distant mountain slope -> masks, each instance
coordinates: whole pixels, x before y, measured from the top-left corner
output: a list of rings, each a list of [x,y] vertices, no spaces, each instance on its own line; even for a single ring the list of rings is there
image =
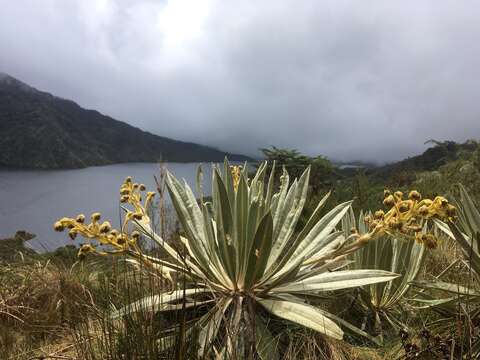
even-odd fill
[[[480,202],[480,142],[476,140],[469,140],[463,143],[458,143],[451,141],[430,141],[433,145],[421,154],[393,163],[384,166],[356,169],[336,169],[337,177],[333,183],[333,194],[336,198],[337,203],[355,199],[353,204],[355,211],[366,210],[375,211],[382,207],[384,189],[403,191],[405,195],[412,190],[418,190],[424,197],[433,198],[438,195],[449,196],[455,191],[455,185],[461,183],[465,186],[476,201]],[[324,189],[325,192],[330,189]]]
[[[371,174],[383,180],[390,180],[403,174],[408,173],[412,174],[425,171],[433,171],[438,169],[442,166],[473,153],[479,149],[479,144],[473,140],[469,140],[463,143],[457,143],[453,141],[445,141],[441,142],[432,140],[430,142],[434,145],[421,154],[397,162],[372,169]]]
[[[222,161],[226,155],[232,160],[242,161],[249,159],[243,155],[229,154],[210,147],[175,140],[146,132],[93,110],[85,110],[72,101],[63,99],[35,89],[8,75],[0,73],[0,166],[4,167],[49,169],[58,168],[77,168],[96,165],[130,162],[155,162],[162,158],[164,161],[179,162]]]

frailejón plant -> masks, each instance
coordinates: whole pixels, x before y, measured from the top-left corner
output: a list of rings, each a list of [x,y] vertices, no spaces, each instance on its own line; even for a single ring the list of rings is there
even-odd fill
[[[426,246],[419,241],[407,241],[399,235],[393,236],[383,235],[382,237],[368,244],[353,254],[354,263],[351,268],[360,269],[364,268],[385,270],[401,275],[389,283],[378,283],[365,286],[360,289],[360,303],[365,315],[363,324],[366,325],[368,317],[372,318],[376,330],[382,340],[385,327],[385,322],[397,331],[407,326],[400,320],[405,309],[399,307],[410,287],[410,283],[416,279],[423,263]],[[361,234],[367,231],[366,225],[364,221],[364,215],[360,214],[358,221],[358,230]],[[426,232],[425,227],[417,238],[421,239]]]
[[[185,236],[180,237],[185,249],[176,249],[153,231],[142,196],[144,187],[127,178],[121,189],[121,201],[129,205],[121,231],[112,230],[109,222],[100,223],[99,214],[93,214],[91,223],[86,226],[83,215],[75,219],[63,218],[54,225],[57,230],[68,229],[72,238],[79,234],[93,241],[81,247],[80,253],[92,252],[98,254],[121,253],[149,266],[161,269],[179,284],[170,291],[143,298],[115,312],[114,316],[119,317],[145,309],[157,312],[202,307],[208,309],[201,316],[186,324],[185,337],[196,332],[200,355],[213,349],[220,353],[233,353],[240,343],[251,343],[252,352],[257,351],[262,358],[273,357],[272,338],[264,315],[269,313],[277,317],[317,331],[337,339],[343,338],[343,331],[331,318],[335,316],[306,302],[305,298],[327,292],[389,281],[397,277],[394,273],[381,270],[337,270],[345,265],[345,256],[359,248],[375,234],[368,234],[368,239],[354,234],[348,238],[338,228],[339,223],[349,210],[352,202],[342,203],[321,217],[328,193],[320,202],[305,226],[298,231],[296,225],[307,198],[309,167],[300,178],[291,182],[286,171],[282,173],[278,192],[274,188],[274,171],[266,177],[266,163],[261,165],[252,179],[248,179],[247,167],[230,167],[226,161],[222,172],[218,166],[213,169],[211,198],[205,198],[200,192],[198,200],[189,186],[169,173],[166,180],[169,193]],[[139,235],[152,240],[168,254],[168,258],[158,258],[142,253],[136,243]],[[171,344],[173,335],[165,332],[163,341]],[[137,232],[130,234],[125,233],[132,224]],[[95,248],[98,243],[112,249]],[[147,193],[146,202],[151,201],[152,193]],[[202,175],[199,171],[198,184],[200,189]],[[219,347],[210,346],[214,340]]]

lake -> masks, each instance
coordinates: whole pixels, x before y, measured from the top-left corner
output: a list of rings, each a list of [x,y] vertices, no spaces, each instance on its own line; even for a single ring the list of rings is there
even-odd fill
[[[126,176],[132,176],[135,182],[144,183],[148,190],[155,191],[156,187],[154,176],[159,174],[159,165],[155,163],[133,163],[94,167],[84,169],[49,171],[0,170],[0,238],[4,238],[14,235],[17,230],[25,230],[36,235],[35,239],[26,243],[37,250],[52,250],[58,247],[71,243],[66,232],[58,233],[53,230],[53,222],[62,217],[74,217],[80,213],[85,214],[88,218],[92,212],[100,211],[104,220],[110,220],[113,226],[118,228],[120,223],[119,188]],[[185,179],[194,190],[195,188],[196,171],[199,164],[195,163],[167,163],[167,167],[176,177]],[[204,189],[208,194],[211,184],[211,167],[208,163],[203,166],[204,172]]]

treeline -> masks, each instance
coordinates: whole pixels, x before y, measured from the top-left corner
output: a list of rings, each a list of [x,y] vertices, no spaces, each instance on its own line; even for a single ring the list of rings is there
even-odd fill
[[[476,140],[468,140],[463,143],[457,143],[453,141],[444,141],[430,140],[425,143],[433,145],[422,154],[393,163],[381,166],[364,166],[341,168],[322,155],[312,156],[305,155],[294,149],[289,149],[274,147],[260,149],[271,165],[275,161],[277,169],[277,182],[281,172],[281,167],[285,167],[292,178],[298,177],[307,166],[311,166],[311,182],[310,191],[314,199],[328,191],[333,191],[332,201],[338,203],[354,198],[354,210],[365,209],[373,210],[382,198],[384,187],[407,190],[413,188],[417,188],[425,194],[431,196],[451,193],[453,185],[460,183],[464,185],[476,200],[480,200],[480,143]]]

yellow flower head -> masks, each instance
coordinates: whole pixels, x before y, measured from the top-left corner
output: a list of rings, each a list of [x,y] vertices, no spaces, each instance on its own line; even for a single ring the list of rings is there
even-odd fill
[[[412,200],[417,201],[421,200],[421,195],[418,191],[414,190],[412,192],[411,190],[408,196],[409,199]]]
[[[383,210],[379,210],[374,213],[374,218],[378,220],[379,219],[383,219],[385,214]]]
[[[65,227],[62,223],[61,221],[56,221],[58,222],[55,222],[54,226],[54,230],[60,232],[64,230],[65,228]]]
[[[423,217],[427,217],[429,213],[429,207],[427,205],[423,205],[418,209],[418,213]]]
[[[394,194],[394,196],[397,201],[401,201],[403,198],[403,192],[399,191],[396,191]]]
[[[154,197],[156,193],[154,192],[147,192],[147,199],[152,198]]]
[[[92,253],[96,251],[95,247],[90,244],[85,244],[81,246],[78,253],[79,256],[84,255],[90,253]]]
[[[426,247],[430,249],[434,249],[436,248],[438,243],[436,237],[432,234],[423,234],[421,237],[421,241]]]
[[[92,223],[93,222],[98,222],[101,218],[101,214],[98,212],[94,213],[91,216]]]
[[[457,214],[456,208],[452,205],[448,205],[447,210],[446,208],[446,213],[448,217],[453,218],[455,218]]]
[[[78,233],[76,229],[72,228],[69,232],[68,234],[71,239],[74,240],[75,240],[76,237]]]
[[[85,215],[81,214],[79,214],[76,218],[76,222],[83,224],[85,221]]]
[[[99,229],[100,233],[109,233],[107,232],[111,231],[111,224],[107,221],[105,221],[100,227]]]
[[[384,199],[383,204],[388,207],[393,206],[395,203],[395,199],[393,195],[389,195]]]
[[[403,212],[407,212],[410,208],[411,204],[407,201],[403,201],[399,203],[398,207],[399,211],[403,213]]]
[[[115,240],[118,245],[123,246],[126,244],[127,244],[127,239],[128,239],[126,235],[124,234],[122,234],[117,237],[116,238]]]

